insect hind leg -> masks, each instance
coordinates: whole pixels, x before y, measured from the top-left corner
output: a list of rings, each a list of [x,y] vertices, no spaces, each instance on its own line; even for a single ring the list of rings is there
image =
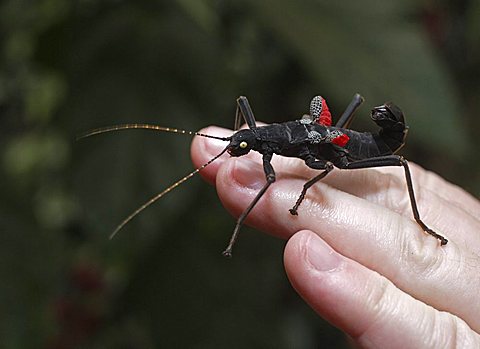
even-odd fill
[[[343,169],[359,169],[376,167],[395,166],[403,166],[404,169],[406,182],[412,210],[414,218],[418,225],[427,233],[439,240],[441,245],[445,245],[449,242],[446,238],[432,230],[421,220],[416,201],[414,193],[412,178],[407,160],[401,156],[395,155],[389,155],[380,157],[365,159],[352,162],[347,162],[341,165],[336,163],[337,166]]]

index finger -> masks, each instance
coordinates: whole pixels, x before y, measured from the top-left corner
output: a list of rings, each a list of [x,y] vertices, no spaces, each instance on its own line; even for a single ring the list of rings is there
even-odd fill
[[[466,247],[480,245],[480,202],[461,189],[454,185],[412,163],[411,164],[413,183],[421,217],[424,222],[440,230],[439,233],[447,235],[454,234],[458,244],[462,244]],[[404,171],[399,167],[384,167],[375,169],[353,170],[335,170],[321,181],[335,188],[386,207],[412,220],[413,214],[408,195]],[[299,159],[274,156],[272,162],[275,171],[279,174],[307,180],[317,175],[318,171],[309,168]],[[225,145],[216,141],[196,138],[192,145],[192,157],[195,163],[199,165],[215,155],[223,149]],[[202,175],[212,184],[215,180],[217,171],[222,162],[229,158],[225,155],[209,168],[204,170]],[[219,128],[210,128],[202,131],[214,134],[229,135],[232,131]],[[261,155],[251,152],[245,157],[261,162]],[[314,191],[311,189],[307,192],[306,201],[312,199]],[[299,183],[297,190],[300,194],[304,183]],[[463,229],[458,229],[457,221],[461,221]]]
[[[286,238],[303,229],[314,231],[336,250],[342,254],[385,276],[401,289],[419,299],[439,309],[448,311],[462,318],[476,331],[480,330],[480,303],[471,301],[477,297],[480,281],[477,276],[480,267],[478,257],[458,244],[452,238],[445,247],[440,247],[437,240],[423,232],[416,222],[386,208],[344,192],[320,182],[313,188],[315,199],[306,202],[298,216],[292,217],[288,212],[298,195],[297,189],[304,180],[279,175],[276,182],[265,194],[247,218],[247,223],[261,230]],[[223,204],[235,216],[237,216],[249,205],[264,182],[264,176],[260,165],[256,162],[243,158],[228,160],[219,168],[216,183],[219,196]]]

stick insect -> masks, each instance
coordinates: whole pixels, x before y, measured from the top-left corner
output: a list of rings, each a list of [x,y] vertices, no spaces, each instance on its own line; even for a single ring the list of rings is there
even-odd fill
[[[391,102],[386,103],[371,110],[371,118],[380,128],[379,133],[359,132],[349,128],[356,111],[365,99],[356,93],[351,102],[334,126],[332,126],[332,117],[324,98],[315,95],[310,104],[310,114],[306,114],[299,120],[276,123],[264,126],[257,126],[255,118],[247,98],[241,95],[237,100],[234,134],[229,137],[223,137],[147,124],[125,124],[96,129],[79,136],[79,139],[107,132],[129,129],[145,129],[193,135],[221,140],[229,143],[220,153],[146,202],[120,223],[109,237],[112,238],[129,222],[142,211],[172,190],[192,177],[227,152],[234,157],[246,155],[253,149],[261,154],[266,181],[253,200],[238,218],[228,246],[223,252],[224,256],[231,257],[233,246],[237,240],[242,224],[276,178],[275,171],[271,163],[273,155],[301,158],[307,167],[323,171],[306,182],[296,202],[289,211],[291,215],[298,215],[298,209],[305,197],[308,189],[331,172],[335,167],[342,169],[358,169],[391,166],[403,166],[404,173],[414,219],[424,231],[439,240],[441,245],[447,244],[448,240],[431,229],[421,220],[415,197],[410,169],[407,160],[395,153],[404,145],[408,130],[401,109]],[[243,118],[248,128],[239,130]]]

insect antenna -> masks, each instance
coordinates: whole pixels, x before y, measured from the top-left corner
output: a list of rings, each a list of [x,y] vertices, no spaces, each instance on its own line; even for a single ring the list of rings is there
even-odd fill
[[[149,124],[121,124],[117,125],[99,128],[88,131],[86,133],[79,135],[76,139],[77,141],[88,137],[104,133],[122,130],[133,129],[142,129],[159,131],[190,135],[194,135],[226,141],[230,141],[231,137],[219,137],[197,132],[189,131],[173,128],[165,127]]]
[[[88,131],[86,133],[79,135],[76,139],[77,141],[88,137],[104,133],[122,130],[133,129],[142,129],[167,132],[198,136],[226,141],[230,141],[232,137],[222,137],[214,136],[198,132],[188,131],[180,129],[165,127],[149,124],[123,124],[99,128]],[[142,211],[165,195],[166,194],[186,181],[202,170],[225,153],[228,147],[226,147],[217,155],[204,164],[174,183],[158,194],[153,197],[142,205],[121,222],[111,234],[109,238],[111,239],[129,222]]]
[[[109,238],[111,239],[130,221],[137,215],[142,211],[165,195],[166,194],[186,181],[202,170],[221,156],[225,153],[228,147],[228,146],[224,149],[217,155],[204,164],[185,176],[174,183],[161,192],[156,195],[146,202],[133,212],[117,226],[115,230],[111,234]]]

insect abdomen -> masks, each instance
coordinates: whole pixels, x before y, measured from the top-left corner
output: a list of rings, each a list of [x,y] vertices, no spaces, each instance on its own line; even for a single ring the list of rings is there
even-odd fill
[[[345,148],[348,152],[348,157],[353,160],[357,160],[375,157],[392,154],[392,150],[388,146],[381,138],[379,135],[368,132],[358,132],[347,129],[341,130],[350,137],[349,141],[345,146]]]

